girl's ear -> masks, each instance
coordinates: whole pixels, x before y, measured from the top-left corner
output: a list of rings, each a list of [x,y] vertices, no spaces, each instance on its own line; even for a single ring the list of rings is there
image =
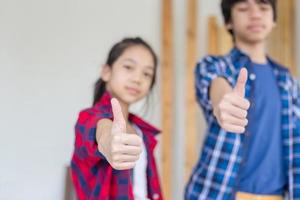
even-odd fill
[[[106,82],[108,82],[110,80],[111,74],[111,67],[106,64],[104,65],[103,66],[101,72],[101,79]]]

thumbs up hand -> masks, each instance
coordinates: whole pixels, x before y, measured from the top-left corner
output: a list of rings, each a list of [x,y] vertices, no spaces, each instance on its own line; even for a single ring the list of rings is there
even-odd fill
[[[113,98],[111,101],[113,113],[114,118],[112,122],[110,121],[111,128],[109,132],[106,137],[100,138],[100,142],[98,146],[99,151],[104,154],[107,160],[113,168],[119,170],[123,170],[130,169],[134,167],[136,162],[139,158],[139,156],[142,151],[142,139],[138,135],[126,133],[126,121],[123,116],[121,107],[119,102],[117,99]],[[101,122],[100,123],[98,126],[101,126]],[[103,131],[103,125],[102,128]]]
[[[245,92],[245,87],[247,80],[247,70],[244,68],[242,68],[239,74],[238,79],[236,85],[231,92],[225,94],[218,104],[214,109],[214,114],[220,126],[225,130],[229,132],[239,133],[243,133],[248,122],[247,117],[247,112],[250,106],[250,102],[244,98]]]

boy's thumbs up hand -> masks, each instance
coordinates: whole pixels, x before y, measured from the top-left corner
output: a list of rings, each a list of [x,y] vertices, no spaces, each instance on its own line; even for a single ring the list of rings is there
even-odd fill
[[[246,68],[242,68],[240,71],[237,81],[237,83],[234,89],[233,90],[236,94],[243,98],[244,98],[245,94],[245,88],[247,80],[248,73]]]
[[[214,114],[220,126],[225,130],[229,132],[239,133],[243,133],[248,122],[247,117],[247,113],[250,106],[250,102],[244,98],[245,92],[245,87],[247,80],[247,72],[246,68],[242,68],[239,74],[238,79],[236,85],[231,92],[225,94],[218,104],[214,109]]]
[[[105,156],[108,161],[113,168],[119,170],[123,170],[130,169],[134,167],[136,162],[139,158],[139,156],[142,151],[142,139],[138,135],[134,134],[130,134],[126,133],[126,121],[124,118],[120,104],[117,99],[114,98],[111,100],[113,115],[114,118],[111,125],[111,130],[107,138],[103,140],[99,148],[100,152],[104,151]]]

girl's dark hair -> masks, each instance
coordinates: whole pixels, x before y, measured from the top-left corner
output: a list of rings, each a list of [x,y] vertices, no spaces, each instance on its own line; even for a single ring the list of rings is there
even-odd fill
[[[231,13],[233,6],[237,3],[247,1],[245,0],[222,0],[221,4],[222,16],[223,14],[224,23],[226,24],[230,23],[232,19],[231,18]],[[276,21],[277,19],[277,8],[276,3],[277,5],[277,0],[257,0],[255,1],[259,3],[270,4],[273,10],[273,20]],[[229,33],[233,36],[234,34],[232,29],[228,29]]]
[[[154,73],[152,81],[150,87],[150,89],[152,89],[155,82],[156,76],[156,70],[158,62],[157,57],[155,53],[149,44],[139,37],[135,37],[137,38],[125,38],[119,42],[114,45],[111,49],[109,53],[106,61],[106,65],[111,68],[115,61],[123,54],[125,50],[133,46],[142,46],[148,50],[151,54],[153,58],[154,64]],[[100,77],[96,82],[94,87],[94,91],[93,106],[97,103],[104,93],[106,88],[106,84]]]

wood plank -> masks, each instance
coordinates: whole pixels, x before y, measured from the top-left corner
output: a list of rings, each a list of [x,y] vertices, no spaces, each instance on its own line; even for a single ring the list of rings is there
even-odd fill
[[[267,49],[272,58],[273,58],[280,63],[288,67],[293,75],[297,75],[297,70],[295,62],[295,24],[295,0],[287,0],[289,1],[280,0],[277,5],[278,13],[277,24],[270,37],[268,42]]]
[[[186,95],[185,99],[186,105],[186,130],[185,135],[186,141],[185,147],[186,154],[185,152],[186,157],[185,164],[185,177],[186,181],[187,181],[198,158],[197,137],[196,127],[197,121],[196,114],[197,106],[195,98],[195,91],[194,70],[197,59],[197,0],[187,0],[187,25],[186,40],[187,44],[186,49],[186,64],[187,68],[186,87]]]
[[[217,17],[215,16],[209,16],[208,21],[208,34],[207,36],[208,40],[207,47],[208,54],[210,54],[214,55],[219,54],[218,39],[218,28]]]
[[[217,17],[215,16],[209,16],[208,21],[208,45],[207,50],[209,54],[216,55],[223,55],[228,53],[233,46],[233,43],[232,38],[230,34],[225,27],[226,26],[221,26],[218,24]]]
[[[170,199],[171,194],[170,190],[171,182],[171,157],[172,159],[171,150],[172,146],[170,141],[172,141],[171,134],[173,132],[172,127],[173,127],[172,123],[173,119],[172,107],[173,87],[173,42],[172,44],[173,38],[172,13],[172,0],[162,0],[162,28],[161,26],[162,33],[161,50],[162,48],[161,61],[162,83],[162,138],[162,188],[165,199]]]

